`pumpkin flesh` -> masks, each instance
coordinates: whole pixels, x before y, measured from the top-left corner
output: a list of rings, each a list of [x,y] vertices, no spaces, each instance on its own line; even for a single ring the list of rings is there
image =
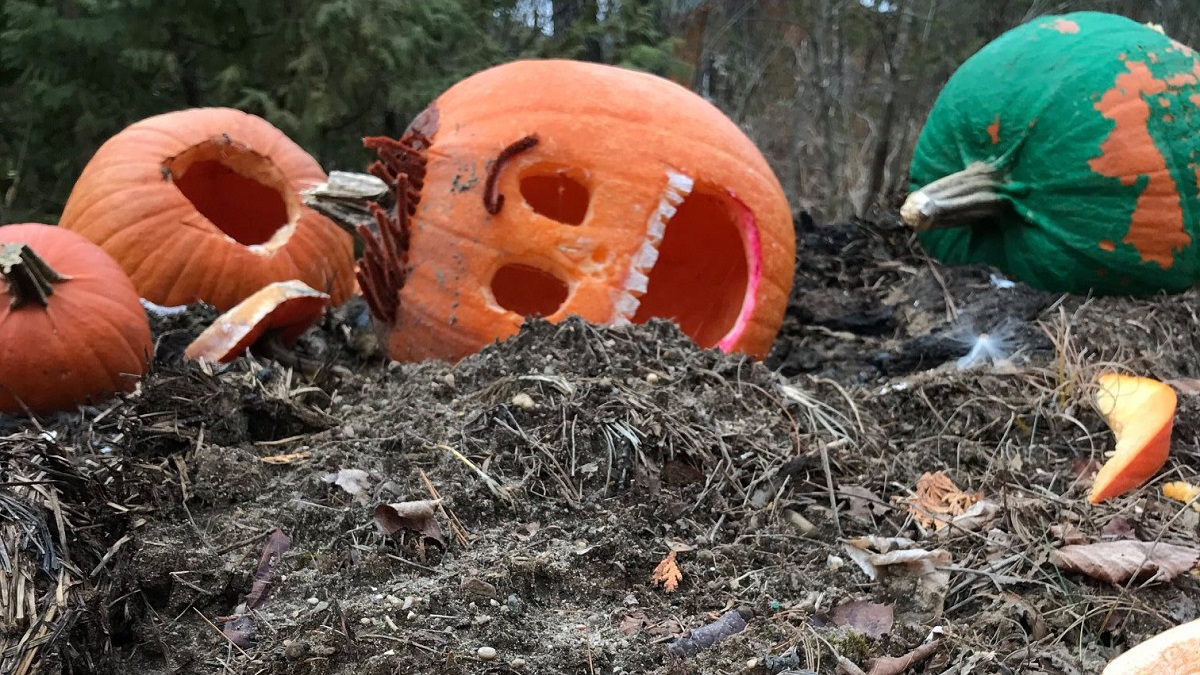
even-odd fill
[[[1092,504],[1118,496],[1141,486],[1161,468],[1168,459],[1177,400],[1177,395],[1171,387],[1154,379],[1106,373],[1099,377],[1096,403],[1116,438],[1115,452],[1097,473],[1089,499]]]
[[[1147,26],[1114,14],[1080,12],[1036,19],[997,38],[963,63],[940,93],[917,143],[910,171],[913,192],[905,206],[904,220],[921,231],[919,238],[931,255],[951,264],[987,263],[1037,288],[1059,292],[1138,295],[1182,291],[1200,279],[1200,264],[1193,245],[1200,228],[1200,200],[1196,158],[1200,153],[1200,59],[1194,51]]]

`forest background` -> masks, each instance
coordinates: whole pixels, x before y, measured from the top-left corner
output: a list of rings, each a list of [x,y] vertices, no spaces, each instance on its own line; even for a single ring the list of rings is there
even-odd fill
[[[1002,32],[1041,15],[1083,10],[1107,11],[1162,25],[1173,38],[1200,47],[1200,2],[1193,0],[506,0],[6,0],[0,3],[0,222],[54,222],[82,166],[105,139],[134,121],[161,112],[197,106],[230,106],[266,117],[314,155],[326,169],[361,170],[371,158],[359,143],[363,135],[399,135],[412,117],[452,83],[491,65],[526,57],[563,57],[623,65],[670,77],[708,98],[742,126],[772,163],[794,206],[825,220],[865,215],[904,188],[911,149],[941,86],[966,58]]]

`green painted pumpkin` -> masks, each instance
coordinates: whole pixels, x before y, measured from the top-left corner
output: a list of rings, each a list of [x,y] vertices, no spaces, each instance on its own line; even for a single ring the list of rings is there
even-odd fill
[[[1200,282],[1200,259],[1194,242],[1200,231],[1200,58],[1192,49],[1171,39],[1155,27],[1107,13],[1083,12],[1039,18],[1004,34],[967,60],[954,74],[937,99],[916,146],[910,172],[913,190],[900,213],[932,256],[950,264],[987,263],[1034,287],[1057,292],[1142,295],[1163,291],[1178,292]]]

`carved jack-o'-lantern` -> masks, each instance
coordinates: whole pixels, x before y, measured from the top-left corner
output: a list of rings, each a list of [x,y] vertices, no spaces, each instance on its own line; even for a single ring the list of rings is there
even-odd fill
[[[367,138],[380,157],[371,172],[398,188],[395,209],[375,209],[379,229],[359,228],[366,242],[358,279],[375,318],[386,324],[390,355],[397,360],[457,359],[516,332],[526,316],[540,315],[554,322],[573,314],[597,324],[639,323],[657,317],[672,319],[701,346],[764,356],[779,328],[792,283],[795,243],[789,207],[776,177],[754,144],[716,108],[693,93],[665,79],[616,67],[560,60],[511,62],[476,74],[449,89],[412,123],[402,139]]]

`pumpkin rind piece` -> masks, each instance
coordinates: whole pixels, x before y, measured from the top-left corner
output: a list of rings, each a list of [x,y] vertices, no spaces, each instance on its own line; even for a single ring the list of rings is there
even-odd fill
[[[171,306],[203,301],[223,312],[271,282],[298,279],[330,294],[335,305],[347,300],[353,289],[353,241],[351,235],[302,203],[299,192],[325,181],[326,176],[316,161],[265,119],[236,110],[221,108],[196,108],[158,115],[136,122],[105,142],[86,165],[67,202],[59,225],[83,234],[109,252],[126,270],[142,297],[157,304]]]
[[[1104,670],[1101,675],[1194,675],[1200,672],[1200,618],[1169,629],[1142,642],[1112,660]]]
[[[0,269],[7,281],[0,290],[0,413],[19,415],[27,410],[37,415],[70,410],[82,404],[98,402],[116,392],[132,390],[137,377],[146,373],[153,348],[148,321],[135,289],[119,265],[99,247],[77,234],[51,225],[29,223],[0,226],[0,247],[7,249]]]
[[[197,337],[185,350],[185,359],[226,363],[240,356],[266,333],[273,331],[284,346],[291,345],[322,316],[330,295],[315,290],[297,279],[268,285],[220,316]]]
[[[1115,453],[1097,473],[1089,499],[1092,504],[1118,496],[1141,486],[1165,464],[1169,454],[1177,396],[1171,387],[1157,380],[1105,372],[1099,377],[1096,403],[1116,437]]]
[[[939,95],[918,140],[910,170],[913,193],[905,209],[905,221],[920,230],[921,242],[933,256],[951,264],[987,263],[1035,287],[1058,292],[1137,295],[1181,291],[1200,281],[1200,265],[1194,240],[1200,232],[1200,190],[1196,184],[1200,146],[1200,59],[1194,51],[1150,27],[1113,14],[1083,12],[1038,18],[1004,34],[973,55],[955,73]],[[980,165],[992,172],[981,182]],[[969,179],[977,183],[971,190],[962,189]]]
[[[382,156],[375,170],[391,184],[403,173],[411,187],[401,200],[412,218],[393,212],[369,230],[359,286],[389,334],[389,354],[397,360],[458,359],[515,333],[528,315],[539,314],[554,323],[574,314],[596,324],[642,323],[653,317],[673,319],[701,346],[764,357],[780,327],[792,283],[795,241],[789,206],[776,176],[751,140],[717,108],[690,91],[662,78],[618,67],[562,60],[530,60],[507,63],[472,75],[440,95],[400,140],[366,139]]]

